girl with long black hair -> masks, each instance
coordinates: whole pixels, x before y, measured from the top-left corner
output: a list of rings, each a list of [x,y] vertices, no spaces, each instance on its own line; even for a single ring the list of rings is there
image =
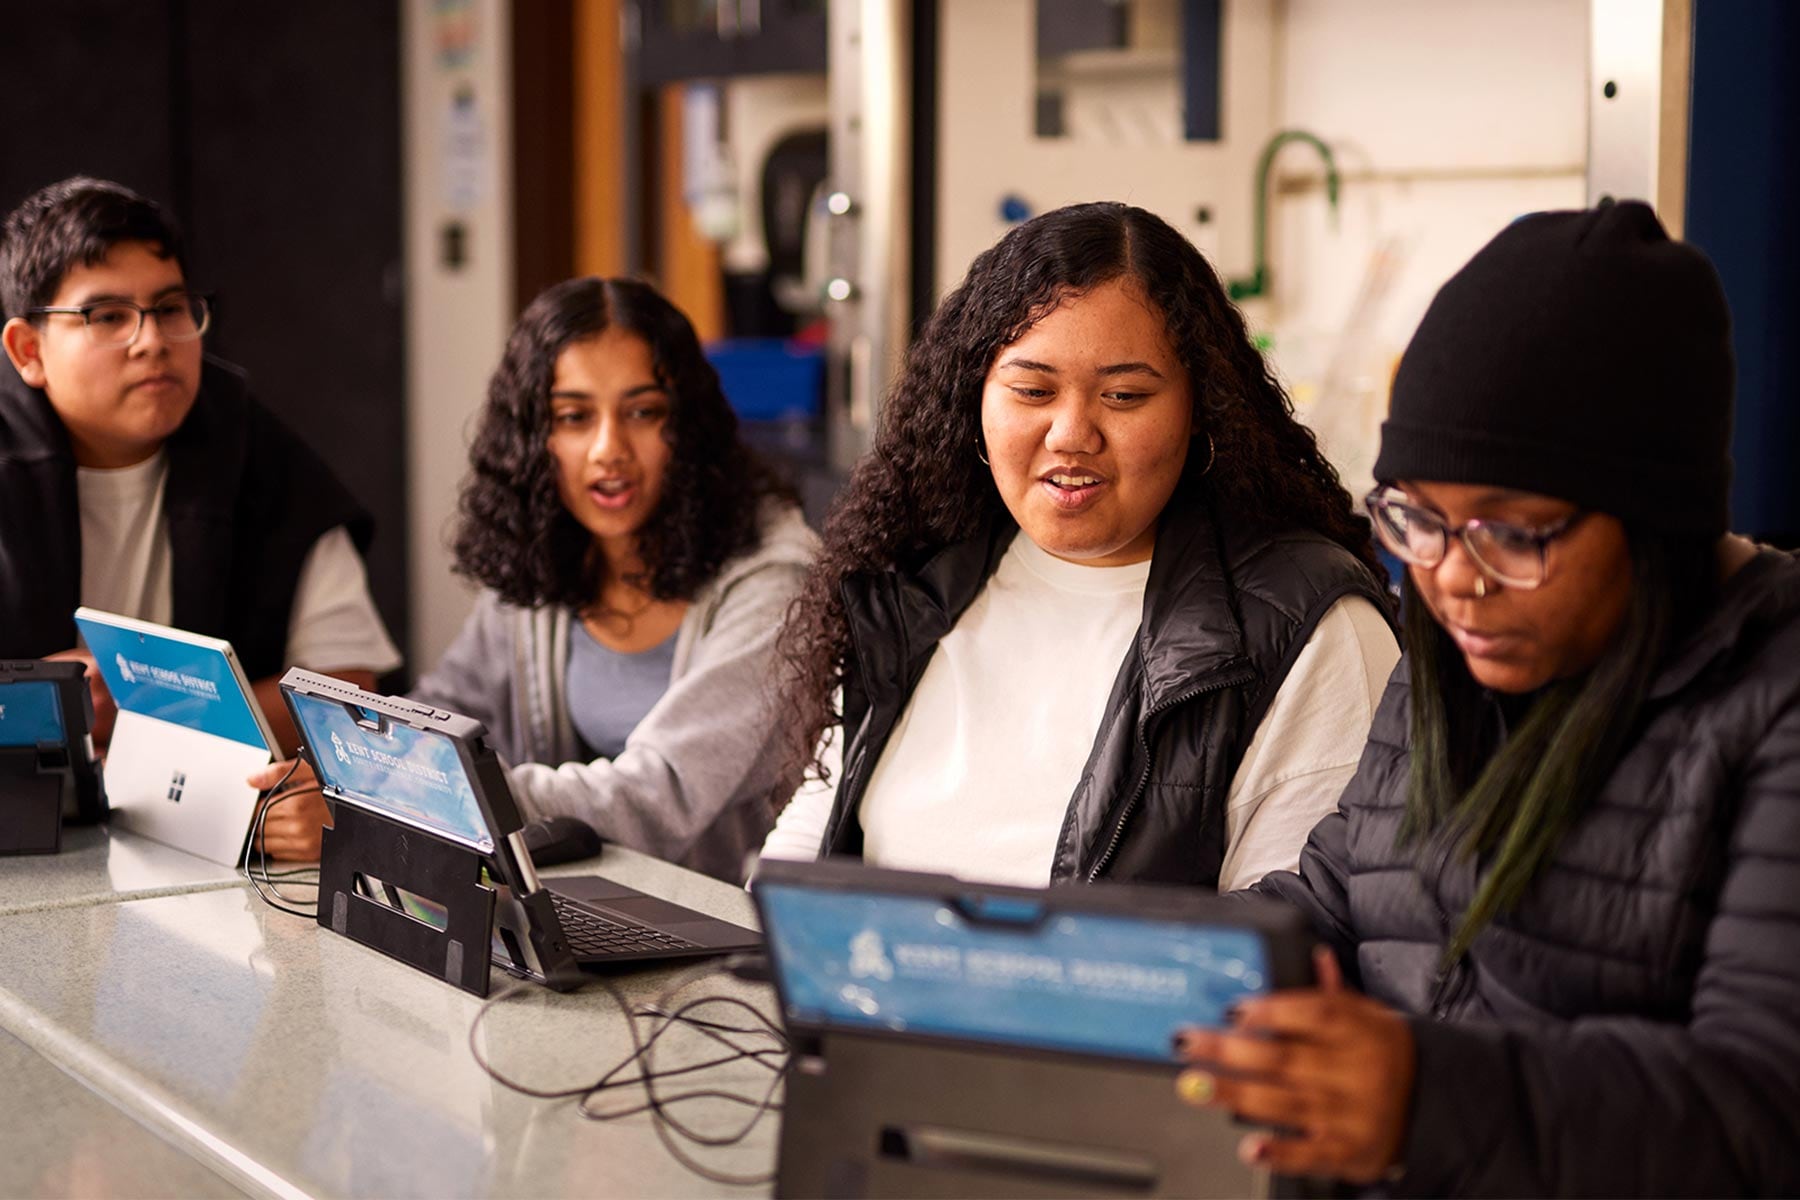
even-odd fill
[[[1370,534],[1197,249],[1155,215],[1120,203],[1058,209],[1024,224],[978,258],[912,347],[874,443],[827,522],[824,548],[784,634],[798,755],[828,748],[763,851],[774,858],[856,853],[873,862],[1024,884],[1107,877],[1238,887],[1295,860],[1307,830],[1332,804],[1353,769],[1379,691],[1397,654]]]

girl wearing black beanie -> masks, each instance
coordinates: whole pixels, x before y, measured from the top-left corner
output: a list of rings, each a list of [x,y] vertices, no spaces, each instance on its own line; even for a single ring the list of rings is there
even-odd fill
[[[1800,1194],[1800,559],[1726,534],[1733,368],[1728,311],[1712,264],[1695,248],[1670,240],[1647,206],[1623,203],[1524,218],[1503,231],[1438,293],[1399,367],[1368,508],[1384,543],[1408,566],[1406,647],[1339,810],[1313,830],[1299,872],[1268,876],[1259,889],[1304,908],[1322,940],[1319,987],[1244,1004],[1231,1029],[1186,1035],[1181,1095],[1281,1131],[1248,1135],[1243,1154],[1279,1172],[1376,1183],[1397,1194]]]

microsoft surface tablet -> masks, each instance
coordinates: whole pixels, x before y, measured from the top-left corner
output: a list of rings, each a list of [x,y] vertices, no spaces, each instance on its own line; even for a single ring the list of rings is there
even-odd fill
[[[240,862],[258,792],[245,779],[271,760],[276,744],[230,642],[83,607],[74,617],[119,710],[106,758],[106,778],[111,808],[119,825],[224,866]]]

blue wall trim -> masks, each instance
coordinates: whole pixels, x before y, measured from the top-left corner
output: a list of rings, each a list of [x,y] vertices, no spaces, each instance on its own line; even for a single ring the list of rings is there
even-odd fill
[[[1800,346],[1800,225],[1795,212],[1800,194],[1800,5],[1786,0],[1696,0],[1686,237],[1706,251],[1717,265],[1733,312],[1738,381],[1734,458],[1733,523],[1737,530],[1792,546],[1800,545],[1800,384],[1795,365]]]

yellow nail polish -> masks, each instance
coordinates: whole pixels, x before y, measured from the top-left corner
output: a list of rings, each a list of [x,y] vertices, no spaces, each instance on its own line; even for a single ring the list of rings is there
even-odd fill
[[[1214,1077],[1208,1073],[1200,1071],[1186,1071],[1177,1078],[1177,1093],[1185,1102],[1196,1105],[1205,1105],[1213,1099],[1216,1089]]]

